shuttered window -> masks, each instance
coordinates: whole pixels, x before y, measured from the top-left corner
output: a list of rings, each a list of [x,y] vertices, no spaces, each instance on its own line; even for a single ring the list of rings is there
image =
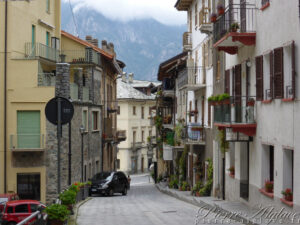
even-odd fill
[[[257,57],[256,58],[256,97],[257,101],[262,101],[263,99],[263,56],[259,56]]]
[[[236,101],[240,102],[241,98],[241,92],[242,94],[241,89],[241,66],[240,64],[235,66],[235,79],[234,79],[235,81],[234,88],[235,86],[234,90],[234,94],[236,98]]]
[[[39,148],[41,147],[41,143],[40,124],[40,111],[18,111],[17,114],[17,130],[18,148],[24,149],[33,148]]]
[[[231,94],[230,93],[230,70],[226,70],[225,73],[225,93]]]
[[[274,50],[274,98],[283,98],[284,93],[284,89],[283,70],[283,48],[281,47]]]
[[[292,51],[292,98],[295,99],[296,95],[296,84],[295,81],[296,83],[295,79],[296,73],[295,62],[296,64],[295,57],[295,42],[293,41],[291,45]],[[299,8],[300,10],[300,7]]]
[[[270,52],[269,56],[270,60],[270,96],[267,96],[271,99],[273,99],[274,95],[274,65],[273,61],[274,62],[273,52],[274,51]]]

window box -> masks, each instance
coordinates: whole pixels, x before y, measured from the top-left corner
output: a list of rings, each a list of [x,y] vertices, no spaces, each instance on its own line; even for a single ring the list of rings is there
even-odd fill
[[[293,207],[293,201],[289,201],[283,198],[280,198],[280,201],[285,204],[291,207]]]
[[[264,195],[270,198],[274,198],[274,193],[272,193],[274,192],[270,193],[265,190],[265,188],[259,189],[259,191]]]
[[[264,10],[270,6],[269,0],[266,4],[265,2],[260,9],[261,10],[263,11]]]

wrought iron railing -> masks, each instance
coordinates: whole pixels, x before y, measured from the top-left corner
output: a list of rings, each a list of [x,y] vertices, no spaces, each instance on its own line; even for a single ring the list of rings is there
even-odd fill
[[[117,133],[117,138],[120,139],[126,139],[126,130],[118,130]]]
[[[198,123],[190,123],[192,124],[188,124],[185,128],[185,132],[184,137],[185,141],[190,142],[200,143],[201,142],[205,142],[205,131],[204,126]]]
[[[27,42],[29,43],[25,43],[25,58],[30,59],[34,59],[38,57],[39,57],[53,61],[58,62],[59,60],[59,50],[56,49],[46,45],[39,43],[35,43]]]
[[[185,32],[183,35],[183,47],[186,48],[191,48],[192,46],[192,33],[190,32]]]
[[[69,63],[78,64],[93,64],[102,65],[101,60],[101,54],[97,52],[91,48],[87,48],[84,50],[64,50],[63,49],[62,54],[65,55],[65,61]]]
[[[14,135],[10,135],[10,146],[11,150],[22,150],[26,149],[27,150],[44,149],[45,145],[44,140],[44,135],[42,134],[18,134]]]
[[[206,81],[205,79],[205,75],[203,71],[203,67],[187,67],[180,75],[179,73],[178,82],[178,88],[181,88],[186,86],[203,85],[204,85]]]
[[[200,14],[200,25],[205,24],[209,24],[211,23],[210,18],[210,8],[207,7],[203,7],[200,11],[199,16]]]
[[[232,123],[251,124],[255,123],[255,98],[253,97],[246,97],[242,96],[244,97],[231,97],[229,101],[230,102],[223,103],[219,102],[214,105],[214,122],[217,123]]]
[[[55,86],[56,79],[55,78],[55,74],[53,73],[38,73],[38,86]]]
[[[221,39],[224,35],[233,30],[231,29],[232,24],[237,23],[239,24],[239,32],[244,33],[251,33],[256,31],[255,22],[256,9],[255,5],[247,4],[230,4],[226,9],[224,14],[220,16],[214,24],[213,33],[214,38],[214,42],[216,42]]]

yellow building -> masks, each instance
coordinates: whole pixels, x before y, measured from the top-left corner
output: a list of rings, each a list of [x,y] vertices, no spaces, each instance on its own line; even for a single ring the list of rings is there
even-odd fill
[[[46,199],[46,168],[44,163],[45,147],[46,121],[44,110],[46,102],[55,95],[55,90],[54,85],[50,86],[56,67],[56,63],[59,59],[61,15],[61,4],[60,0],[40,0],[36,1],[10,1],[0,2],[0,74],[0,88],[2,92],[0,102],[0,127],[0,193],[7,192],[18,192],[21,197],[26,198],[40,199],[44,203]],[[7,46],[7,54],[4,53]],[[5,29],[7,27],[7,36]],[[6,126],[3,124],[6,120]],[[3,71],[6,66],[7,70]]]

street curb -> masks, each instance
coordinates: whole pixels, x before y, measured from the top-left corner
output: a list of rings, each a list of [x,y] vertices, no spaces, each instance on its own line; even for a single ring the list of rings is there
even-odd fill
[[[222,213],[231,214],[232,212],[223,208],[216,204],[209,204],[201,199],[201,197],[197,197],[197,201],[195,197],[192,197],[192,199],[187,198],[184,196],[171,191],[166,188],[161,187],[161,185],[157,184],[155,184],[156,188],[161,192],[170,196],[178,199],[185,202],[199,207],[204,209],[211,210],[213,209],[218,212],[218,214]],[[229,218],[233,220],[241,223],[247,221],[246,225],[247,224],[252,225],[260,225],[260,224],[250,221],[249,218],[240,215],[236,215]]]
[[[75,205],[74,210],[74,215],[70,216],[70,219],[68,221],[68,225],[77,225],[77,220],[79,208],[88,201],[92,199],[93,198],[89,197],[87,198],[83,201],[82,201]]]

